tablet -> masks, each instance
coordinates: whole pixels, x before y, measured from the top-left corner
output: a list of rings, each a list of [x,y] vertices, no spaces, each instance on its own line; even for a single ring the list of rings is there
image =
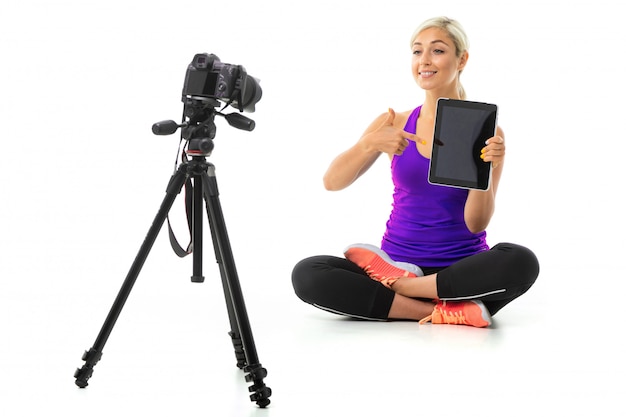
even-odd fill
[[[488,190],[491,174],[491,163],[482,161],[480,156],[486,140],[495,135],[497,119],[497,106],[493,104],[452,99],[440,98],[437,103],[432,152],[430,161],[428,182],[432,184],[469,189]]]

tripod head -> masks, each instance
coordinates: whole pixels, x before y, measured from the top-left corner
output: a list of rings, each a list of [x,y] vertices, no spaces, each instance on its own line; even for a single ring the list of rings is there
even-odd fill
[[[239,113],[233,113],[225,114],[215,109],[220,103],[216,100],[211,98],[201,97],[189,97],[184,99],[184,118],[183,123],[179,124],[172,120],[167,120],[155,123],[152,127],[152,132],[156,135],[169,135],[174,133],[181,127],[181,138],[188,142],[187,149],[187,153],[193,156],[209,156],[214,148],[213,140],[216,134],[215,115],[223,116],[229,124],[234,127],[241,130],[252,131],[255,127],[255,121]]]
[[[193,156],[207,156],[211,154],[216,130],[214,121],[215,115],[223,116],[231,126],[243,130],[252,131],[256,125],[254,121],[240,114],[235,113],[227,114],[215,110],[220,104],[220,100],[225,103],[224,108],[231,105],[241,111],[254,112],[256,103],[261,99],[262,93],[258,80],[248,74],[243,66],[223,63],[215,54],[196,54],[187,69],[182,94],[182,100],[184,104],[184,112],[183,121],[180,125],[171,120],[162,121],[154,124],[151,129],[155,135],[168,135],[174,133],[178,128],[182,128],[181,138],[187,141],[187,153]]]

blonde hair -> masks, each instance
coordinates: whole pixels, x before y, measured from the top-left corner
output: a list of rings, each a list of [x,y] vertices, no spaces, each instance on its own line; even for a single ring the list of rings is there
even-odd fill
[[[413,33],[410,40],[410,47],[412,48],[416,37],[423,31],[430,28],[438,28],[444,30],[452,40],[455,46],[457,59],[464,53],[469,50],[469,40],[461,24],[457,21],[444,16],[429,19],[420,24]],[[461,99],[465,100],[467,96],[464,88],[459,80],[459,94]]]

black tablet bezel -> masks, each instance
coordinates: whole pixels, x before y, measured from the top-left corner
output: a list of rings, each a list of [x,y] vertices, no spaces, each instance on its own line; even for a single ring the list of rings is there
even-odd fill
[[[428,181],[432,184],[468,189],[488,190],[491,178],[491,163],[482,161],[480,157],[481,150],[485,145],[486,140],[495,135],[497,123],[497,113],[498,109],[495,104],[454,99],[440,98],[437,103],[435,125],[432,143],[432,151],[430,160]],[[456,116],[462,115],[465,131],[474,132],[466,135],[445,139],[441,133],[454,127],[458,129],[459,117],[451,119],[447,108],[456,109]],[[456,142],[471,147],[470,154],[460,160],[456,157],[452,159],[449,152],[440,151],[447,141],[448,146]],[[457,169],[459,164],[466,164],[466,170],[475,171],[472,175],[466,173],[459,176],[445,175],[441,172],[454,164]]]

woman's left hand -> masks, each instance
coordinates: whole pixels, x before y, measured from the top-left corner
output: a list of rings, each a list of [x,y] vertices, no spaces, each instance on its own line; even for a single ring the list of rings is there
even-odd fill
[[[486,162],[491,162],[494,169],[498,167],[504,160],[505,154],[505,142],[503,137],[498,135],[490,138],[486,141],[486,145],[481,151],[481,159]]]

